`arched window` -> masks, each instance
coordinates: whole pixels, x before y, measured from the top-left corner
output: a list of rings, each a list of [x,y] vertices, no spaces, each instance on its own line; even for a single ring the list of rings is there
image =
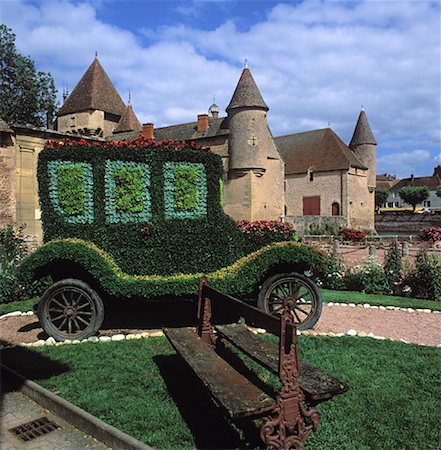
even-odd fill
[[[340,207],[339,203],[335,202],[332,205],[332,215],[335,216],[339,216],[340,214]]]

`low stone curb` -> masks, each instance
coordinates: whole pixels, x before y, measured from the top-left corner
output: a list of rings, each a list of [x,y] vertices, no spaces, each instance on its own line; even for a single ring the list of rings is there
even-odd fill
[[[0,364],[1,368],[9,373],[11,376],[20,381],[21,385],[20,391],[29,398],[63,419],[74,427],[91,436],[108,446],[115,449],[128,450],[153,450],[152,448],[118,429],[104,422],[71,403],[58,396],[34,382],[26,378],[3,364]]]
[[[377,336],[372,333],[368,333],[363,331],[357,331],[353,329],[349,329],[346,333],[341,332],[337,333],[331,332],[317,332],[313,330],[305,330],[297,331],[297,335],[304,336],[337,337],[341,337],[345,336],[356,337],[354,336],[363,337],[367,337],[378,340],[384,340],[400,342],[407,344],[417,345],[421,346],[434,347],[441,348],[441,343],[436,345],[426,344],[420,344],[411,342],[404,339],[398,339],[388,338],[381,336]],[[267,330],[259,328],[247,327],[250,331],[256,334],[265,334]]]
[[[392,306],[381,306],[371,305],[368,303],[360,304],[350,303],[329,302],[323,304],[331,307],[333,306],[354,307],[369,309],[390,310],[394,310],[412,313],[417,312],[425,313],[440,314],[441,311],[433,310],[426,308],[407,308]]]
[[[95,343],[115,341],[134,340],[152,337],[159,337],[165,335],[160,329],[154,331],[130,334],[116,334],[112,336],[94,336],[81,340],[66,340],[58,343],[52,336],[45,340],[40,340],[30,343],[22,343],[10,346],[35,347],[50,346],[73,345],[90,342]],[[413,343],[403,339],[394,339],[381,336],[376,336],[372,333],[350,329],[345,333],[323,332],[316,332],[312,330],[297,331],[297,335],[312,336],[317,336],[336,337],[349,336],[368,337],[379,340],[384,340],[397,341],[409,344],[432,347],[441,347],[441,343],[434,345]],[[367,304],[341,303],[335,302],[323,303],[329,307],[336,306],[355,307],[368,309],[393,310],[397,310],[410,313],[417,312],[437,314],[441,314],[441,311],[437,311],[428,309],[423,309],[403,308],[392,306],[378,306]],[[31,315],[35,313],[31,312],[23,313],[18,311],[12,313],[8,313],[0,317],[0,319],[7,317],[11,317],[23,315]],[[255,333],[265,333],[265,330],[257,328],[249,327],[250,330]],[[8,346],[2,347],[7,348]]]

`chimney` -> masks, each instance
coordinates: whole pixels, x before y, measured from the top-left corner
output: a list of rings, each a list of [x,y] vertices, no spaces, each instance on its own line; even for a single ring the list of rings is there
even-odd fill
[[[146,138],[149,139],[153,139],[154,135],[154,124],[152,123],[147,123],[142,125],[142,131],[141,135]]]
[[[208,127],[208,114],[200,114],[199,116],[198,114],[197,131],[199,133],[201,133],[206,131]]]

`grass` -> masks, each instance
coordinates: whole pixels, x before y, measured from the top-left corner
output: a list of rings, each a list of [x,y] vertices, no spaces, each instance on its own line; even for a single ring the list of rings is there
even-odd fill
[[[403,297],[387,295],[371,294],[367,294],[356,291],[337,291],[324,289],[320,289],[324,301],[327,302],[352,303],[359,304],[369,303],[370,305],[383,306],[394,306],[406,308],[425,308],[440,311],[441,309],[441,302],[407,297]]]
[[[10,312],[19,311],[25,312],[30,311],[32,311],[34,306],[38,303],[39,299],[38,298],[34,298],[32,299],[24,300],[7,303],[4,303],[0,304],[0,315],[2,315]]]
[[[40,379],[39,383],[107,422],[156,448],[166,449],[207,448],[242,448],[248,444],[222,417],[197,383],[197,380],[176,355],[164,337],[145,340],[40,348],[37,352],[21,348],[5,350],[3,361]],[[349,382],[350,391],[318,406],[323,416],[318,431],[308,438],[306,448],[335,449],[439,449],[441,416],[440,397],[441,349],[366,338],[346,338],[300,337],[299,343],[302,359]],[[39,363],[32,363],[32,356],[42,359]]]

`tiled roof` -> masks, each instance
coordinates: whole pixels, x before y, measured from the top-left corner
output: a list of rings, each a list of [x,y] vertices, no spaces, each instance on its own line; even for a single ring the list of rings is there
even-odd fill
[[[353,136],[349,145],[350,149],[355,149],[358,145],[367,144],[377,144],[372,132],[366,115],[363,109],[360,113],[354,132]]]
[[[134,112],[131,105],[128,105],[124,113],[118,123],[113,133],[130,132],[130,131],[141,132],[142,130],[142,126]]]
[[[431,190],[436,190],[437,187],[441,185],[441,179],[438,175],[434,175],[434,176],[406,178],[401,180],[396,185],[392,187],[391,191],[399,191],[401,188],[411,186],[419,187],[426,186]]]
[[[386,189],[390,190],[393,186],[400,182],[400,180],[392,179],[394,180],[382,180],[377,178],[376,183],[376,188],[382,189]]]
[[[184,140],[191,141],[193,140],[210,138],[218,136],[225,136],[229,134],[229,131],[227,127],[227,118],[209,118],[209,125],[206,131],[201,133],[197,133],[197,122],[188,123],[156,128],[154,130],[154,138],[158,141],[162,141],[166,139],[179,141]],[[130,133],[119,133],[116,135],[112,135],[107,138],[110,140],[133,139],[140,135],[140,132],[132,132]]]
[[[314,172],[349,169],[351,167],[368,169],[330,128],[317,130],[278,137],[274,138],[274,141],[285,162],[285,175],[293,174],[306,173],[311,167]]]
[[[264,108],[265,110],[269,109],[264,101],[258,88],[253,78],[249,69],[245,68],[242,73],[232,98],[226,110],[227,112],[232,109],[236,108],[245,107],[255,107]]]
[[[105,112],[121,116],[123,115],[126,108],[124,103],[97,58],[95,59],[58,112],[57,116],[61,116],[91,109]]]
[[[9,126],[4,120],[0,118],[0,132],[5,132],[9,133],[14,131],[9,127]]]

